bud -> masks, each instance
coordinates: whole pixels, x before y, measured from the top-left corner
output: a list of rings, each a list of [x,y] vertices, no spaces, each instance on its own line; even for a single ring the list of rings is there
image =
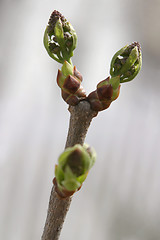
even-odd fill
[[[112,78],[109,77],[106,79],[98,83],[96,91],[91,92],[87,98],[91,105],[91,108],[96,111],[101,111],[106,109],[110,106],[111,102],[115,100],[119,95],[120,85],[120,78],[121,77],[117,76]]]
[[[127,45],[118,51],[113,57],[111,62],[110,71],[110,75],[113,76],[111,77],[120,76],[120,81],[121,83],[130,81],[135,78],[136,74],[137,75],[141,68],[142,64],[142,57],[140,45],[138,42],[134,42],[133,44]]]
[[[58,160],[58,165],[56,165],[55,170],[56,183],[57,183],[58,192],[61,196],[66,197],[71,195],[80,188],[82,184],[86,178],[88,174],[88,172],[93,165],[95,161],[96,155],[95,151],[87,145],[82,146],[78,144],[73,147],[67,148],[60,156]]]
[[[65,61],[61,69],[61,70],[62,71],[58,70],[57,81],[58,86],[61,88],[62,92],[62,98],[70,105],[76,105],[78,104],[80,100],[84,99],[86,96],[86,94],[82,86],[81,85],[82,80],[82,76],[75,66],[74,67],[66,61]]]
[[[75,31],[72,26],[65,18],[61,13],[55,10],[54,10],[50,17],[48,24],[45,31],[44,38],[44,45],[50,57],[51,57],[58,62],[63,64],[65,60],[71,63],[70,59],[73,55],[73,51],[76,47],[77,43],[77,36]]]

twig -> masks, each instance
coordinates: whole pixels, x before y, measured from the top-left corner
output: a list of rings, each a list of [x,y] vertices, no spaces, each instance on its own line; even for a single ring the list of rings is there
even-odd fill
[[[97,116],[97,112],[92,110],[89,103],[86,100],[82,101],[77,105],[68,107],[71,114],[68,135],[65,148],[74,146],[76,144],[83,144],[89,127],[93,117]],[[48,210],[46,221],[42,237],[41,239],[44,240],[58,240],[60,235],[61,230],[67,213],[69,209],[72,197],[62,198],[60,198],[55,190],[55,186],[53,186],[51,192]]]
[[[82,80],[82,76],[78,70],[72,64],[71,57],[73,56],[73,52],[77,44],[77,36],[75,31],[71,24],[65,18],[60,12],[54,10],[50,17],[44,36],[44,45],[50,57],[58,62],[63,64],[61,70],[58,71],[57,79],[57,83],[61,90],[63,99],[70,105],[69,110],[71,114],[70,121],[69,130],[65,148],[72,147],[77,144],[83,145],[87,132],[89,126],[93,117],[95,117],[99,111],[102,111],[108,108],[112,102],[118,98],[120,89],[120,83],[131,81],[137,75],[141,68],[142,62],[142,58],[140,46],[138,42],[135,42],[120,49],[112,58],[110,70],[110,76],[104,80],[99,82],[95,91],[91,92],[87,97],[85,90],[81,84]],[[59,239],[60,232],[71,202],[71,195],[75,191],[70,191],[61,184],[63,176],[65,170],[66,176],[74,175],[70,168],[70,166],[61,168],[57,165],[56,171],[57,175],[53,182],[54,184],[51,193],[49,204],[47,217],[42,238],[42,240],[55,240]],[[70,193],[69,194],[65,194],[64,190]],[[56,187],[60,186],[64,191]],[[78,173],[75,177],[79,177]],[[76,188],[68,188],[75,190]],[[76,159],[76,165],[77,163],[77,156]],[[92,157],[89,158],[93,160]]]

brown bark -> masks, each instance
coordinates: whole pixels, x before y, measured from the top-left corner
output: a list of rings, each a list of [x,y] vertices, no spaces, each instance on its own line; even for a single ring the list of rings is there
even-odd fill
[[[61,230],[67,213],[69,209],[71,201],[71,197],[64,198],[60,198],[56,191],[55,190],[55,186],[53,186],[52,189],[50,197],[48,211],[45,225],[42,237],[41,239],[44,240],[58,240],[60,235]],[[93,117],[97,116],[97,112],[93,111],[90,107],[90,105],[86,100],[82,101],[77,105],[75,106],[70,106],[69,109],[71,115],[70,117],[70,121],[68,135],[65,148],[74,146],[76,144],[83,144],[87,133],[87,131],[91,122]]]

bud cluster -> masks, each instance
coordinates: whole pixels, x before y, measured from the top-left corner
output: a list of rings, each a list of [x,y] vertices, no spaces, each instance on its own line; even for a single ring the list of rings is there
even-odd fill
[[[50,17],[48,24],[45,31],[44,38],[44,45],[48,53],[52,58],[58,62],[63,64],[61,70],[58,70],[57,80],[57,84],[61,89],[62,98],[70,105],[77,105],[80,101],[85,99],[91,104],[91,108],[96,111],[101,111],[108,108],[112,102],[119,96],[120,87],[120,83],[131,81],[137,75],[141,68],[142,64],[142,57],[140,44],[138,42],[134,42],[129,45],[127,45],[116,52],[111,61],[110,68],[110,76],[104,80],[98,83],[96,90],[92,92],[86,98],[86,93],[84,89],[81,84],[82,80],[82,76],[78,70],[72,65],[71,58],[73,55],[73,51],[76,47],[77,43],[77,36],[75,31],[72,26],[60,12],[54,10]]]
[[[113,57],[111,62],[110,73],[112,77],[116,76],[120,76],[120,81],[121,83],[131,81],[137,75],[141,68],[142,62],[142,58],[140,45],[138,42],[134,42],[133,44],[127,45],[118,51]]]
[[[85,144],[82,146],[78,144],[74,146],[66,149],[60,156],[58,160],[58,165],[55,166],[55,174],[56,180],[54,180],[54,184],[55,184],[57,189],[56,190],[60,197],[64,198],[72,195],[75,191],[79,190],[82,184],[86,178],[88,174],[88,172],[93,165],[95,161],[96,157],[96,154],[94,149]]]
[[[72,26],[65,18],[61,13],[55,10],[54,10],[50,17],[44,36],[44,44],[47,51],[50,56],[55,60],[63,64],[65,60],[69,62],[70,62],[70,59],[73,55],[73,51],[76,47],[77,43],[77,36],[75,31]]]
[[[86,98],[86,94],[85,91],[81,85],[82,80],[82,76],[75,66],[74,67],[66,61],[65,61],[63,65],[61,70],[58,70],[57,79],[57,83],[60,88],[61,88],[62,98],[70,105],[76,105],[80,102],[79,101]]]
[[[120,87],[120,80],[119,76],[111,78],[109,76],[108,78],[98,83],[97,88],[95,91],[91,92],[87,98],[90,103],[92,109],[96,111],[101,111],[106,109],[110,106],[111,102],[117,99],[119,95]]]
[[[111,62],[110,71],[111,78],[109,77],[99,83],[98,82],[97,88],[95,91],[91,92],[87,98],[91,105],[91,108],[96,111],[101,111],[108,108],[110,106],[111,102],[115,100],[119,95],[120,87],[120,83],[131,81],[137,75],[141,68],[142,62],[142,58],[140,44],[137,42],[135,42],[122,48],[114,55]]]

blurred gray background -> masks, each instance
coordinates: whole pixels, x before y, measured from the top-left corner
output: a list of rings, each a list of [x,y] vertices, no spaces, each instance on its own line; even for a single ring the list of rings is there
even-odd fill
[[[108,76],[110,60],[115,52],[125,45],[134,41],[140,41],[143,52],[143,67],[139,75],[131,82],[122,85],[119,99],[112,103],[110,108],[100,113],[93,121],[89,130],[86,141],[96,149],[98,157],[96,162],[81,190],[74,197],[61,234],[61,240],[109,240],[160,240],[160,234],[160,99],[159,95],[160,89],[160,0],[109,0],[85,0],[77,1],[71,0],[47,1],[29,0],[0,0],[0,7],[0,162],[0,239],[7,240],[39,240],[42,233],[47,211],[55,164],[59,155],[63,151],[66,139],[69,119],[68,105],[60,98],[60,90],[56,84],[57,69],[61,66],[49,57],[43,45],[43,34],[51,12],[55,9],[60,11],[72,24],[76,30],[78,37],[78,45],[75,51],[73,61],[84,77],[83,85],[88,93],[94,90],[97,83]]]

